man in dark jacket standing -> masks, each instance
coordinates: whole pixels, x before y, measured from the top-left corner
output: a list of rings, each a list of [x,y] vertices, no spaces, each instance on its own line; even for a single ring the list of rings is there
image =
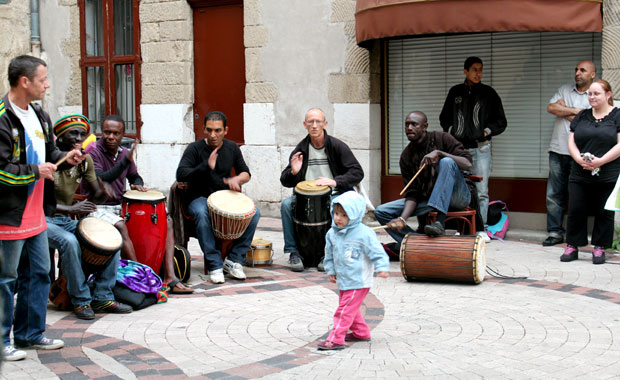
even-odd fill
[[[281,174],[280,183],[286,187],[293,188],[300,182],[306,180],[315,180],[316,184],[322,186],[330,186],[333,190],[333,195],[338,195],[349,190],[362,181],[364,174],[361,166],[348,146],[342,141],[327,134],[325,128],[328,123],[325,119],[324,112],[318,108],[313,108],[307,111],[304,122],[304,126],[309,133],[295,148],[289,157],[289,163]],[[289,262],[293,271],[304,271],[304,266],[301,257],[297,250],[297,244],[295,239],[292,209],[294,197],[290,197],[282,200],[281,211],[284,239],[284,253],[290,253]],[[318,269],[322,270],[322,260]]]
[[[481,83],[483,68],[483,63],[479,57],[468,57],[465,61],[464,66],[465,82],[451,87],[446,99],[440,117],[440,123],[443,130],[453,135],[471,154],[473,161],[472,174],[483,178],[476,185],[479,201],[481,215],[486,227],[489,198],[488,193],[488,183],[492,167],[491,144],[491,138],[502,133],[507,126],[507,122],[500,97],[492,87]],[[485,232],[480,232],[481,236],[487,240],[489,239]]]
[[[4,314],[2,321],[3,354],[6,360],[13,361],[26,358],[26,352],[15,348],[57,349],[64,346],[64,341],[56,339],[49,339],[44,336],[47,304],[50,282],[49,276],[50,260],[43,203],[44,198],[54,197],[52,181],[54,173],[58,167],[52,162],[57,162],[66,155],[56,150],[50,133],[51,121],[48,114],[32,101],[42,100],[49,85],[45,62],[38,58],[27,56],[19,56],[10,61],[8,72],[10,91],[0,102],[0,300]],[[66,153],[68,164],[77,165],[84,157],[78,149]],[[10,333],[13,326],[15,346],[11,345]],[[14,311],[13,304],[15,291],[18,295]]]

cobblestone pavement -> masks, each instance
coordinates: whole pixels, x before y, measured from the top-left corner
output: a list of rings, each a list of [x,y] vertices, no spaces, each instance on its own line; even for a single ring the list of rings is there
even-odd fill
[[[503,276],[528,278],[520,279],[487,277],[482,284],[474,285],[444,282],[406,282],[397,261],[391,263],[391,278],[377,279],[364,305],[365,316],[372,329],[372,341],[351,344],[344,351],[320,352],[315,347],[328,333],[337,303],[336,289],[323,274],[312,270],[294,274],[286,266],[279,219],[261,218],[257,235],[274,243],[274,266],[260,268],[246,268],[247,281],[228,280],[224,285],[213,286],[202,272],[202,254],[195,239],[190,244],[193,262],[190,283],[198,292],[184,296],[171,295],[168,302],[126,315],[98,314],[94,321],[83,321],[49,306],[47,336],[65,339],[66,348],[54,351],[29,350],[27,360],[3,364],[1,379],[325,379],[401,378],[420,379],[620,379],[620,259],[611,254],[606,265],[592,265],[588,252],[584,249],[578,261],[564,264],[558,260],[563,247],[542,247],[539,242],[513,241],[495,241],[487,245],[487,265]],[[382,241],[389,242],[388,235],[383,232],[378,234]]]

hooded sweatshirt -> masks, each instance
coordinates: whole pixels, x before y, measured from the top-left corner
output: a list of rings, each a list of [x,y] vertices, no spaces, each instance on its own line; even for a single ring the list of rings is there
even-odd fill
[[[324,263],[325,272],[329,275],[336,275],[338,288],[344,290],[367,288],[372,287],[374,268],[379,272],[389,272],[389,260],[374,231],[361,223],[365,211],[366,203],[362,196],[353,191],[348,191],[333,200],[331,205],[332,225],[326,236],[326,241]],[[341,204],[349,219],[349,223],[340,229],[333,220],[335,203]]]

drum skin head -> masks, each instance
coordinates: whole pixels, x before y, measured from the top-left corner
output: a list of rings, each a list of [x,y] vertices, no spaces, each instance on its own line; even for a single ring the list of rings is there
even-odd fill
[[[302,181],[297,184],[294,190],[298,193],[306,195],[321,195],[326,193],[330,191],[329,186],[321,185],[317,185],[314,180]]]
[[[111,224],[105,221],[92,217],[88,217],[81,220],[78,226],[79,231],[83,237],[85,237],[88,241],[92,245],[102,249],[111,251],[120,249],[122,245],[122,237],[119,231]]]
[[[261,238],[256,238],[252,240],[251,246],[257,248],[266,248],[271,247],[272,243],[271,241],[265,240]]]
[[[141,201],[146,201],[148,202],[164,200],[165,198],[164,194],[158,191],[154,190],[148,190],[144,192],[136,190],[129,190],[123,194],[123,198],[130,200]]]
[[[214,208],[221,211],[221,213],[225,215],[244,216],[255,213],[255,205],[252,199],[240,192],[229,190],[221,190],[211,194],[208,198],[207,201],[209,208]]]

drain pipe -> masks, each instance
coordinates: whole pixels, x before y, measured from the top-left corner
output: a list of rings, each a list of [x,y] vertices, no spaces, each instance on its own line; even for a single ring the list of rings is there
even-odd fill
[[[39,19],[39,0],[30,0],[31,16],[31,52],[34,56],[39,57],[41,52],[40,30]]]

